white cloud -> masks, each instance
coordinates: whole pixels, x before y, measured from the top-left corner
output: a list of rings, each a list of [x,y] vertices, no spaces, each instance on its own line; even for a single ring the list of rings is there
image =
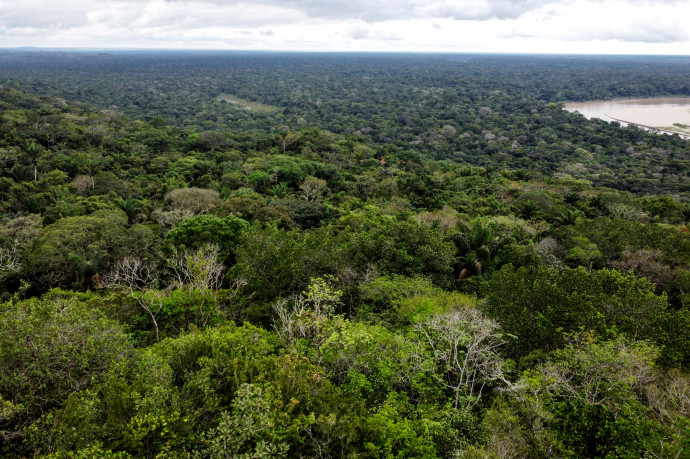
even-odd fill
[[[330,20],[356,20],[366,22],[376,22],[413,18],[443,18],[466,19],[513,18],[544,4],[549,0],[420,0],[334,0],[326,1],[304,0],[259,0],[251,2],[246,0],[206,0],[206,2],[222,8],[249,5],[259,9],[277,7],[298,11],[306,17]],[[185,0],[165,0],[171,4],[198,3]]]
[[[0,0],[0,29],[20,28],[49,29],[60,29],[80,26],[88,23],[87,15],[89,10],[82,0],[69,0],[65,2],[48,2],[35,0],[17,1]]]
[[[59,46],[323,50],[554,52],[672,53],[687,54],[690,49],[690,37],[684,20],[690,17],[690,0],[379,0],[256,0],[79,0],[27,0],[17,1],[0,0],[0,46]]]
[[[639,0],[627,1],[619,0],[606,2],[587,0],[568,3],[553,4],[526,14],[519,22],[514,20],[514,28],[505,37],[516,36],[568,41],[581,41],[614,40],[622,42],[655,43],[680,43],[690,39],[685,23],[684,18],[690,18],[690,3],[667,1],[652,2]]]

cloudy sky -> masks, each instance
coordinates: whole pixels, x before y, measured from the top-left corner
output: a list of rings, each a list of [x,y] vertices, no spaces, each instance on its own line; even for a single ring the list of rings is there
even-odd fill
[[[690,54],[690,0],[330,0],[0,0],[0,47],[57,47],[290,50],[476,52],[667,54]]]

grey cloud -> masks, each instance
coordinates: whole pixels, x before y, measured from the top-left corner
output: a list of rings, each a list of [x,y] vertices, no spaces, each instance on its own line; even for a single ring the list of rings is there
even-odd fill
[[[373,30],[367,27],[360,26],[353,29],[347,34],[347,37],[356,40],[375,40],[392,41],[401,40],[402,38],[396,35],[387,33],[383,33],[377,30]]]
[[[603,32],[598,34],[598,38],[602,40],[616,40],[628,42],[655,43],[674,43],[683,42],[690,39],[690,34],[684,29],[679,27],[655,26],[648,24],[635,24],[624,30]]]
[[[607,29],[600,29],[584,28],[575,33],[563,32],[565,33],[557,39],[568,41],[602,41],[615,40],[623,42],[642,43],[681,43],[690,40],[690,33],[683,28],[666,24],[629,24],[615,28]],[[511,33],[503,35],[502,38],[556,38],[546,36],[537,31],[532,32],[519,31],[515,30]]]
[[[349,36],[351,38],[357,40],[361,40],[369,38],[369,36],[370,32],[368,28],[362,27],[358,27],[350,31]]]
[[[37,8],[38,5],[30,3],[16,2],[8,7],[4,4],[0,2],[0,9],[4,10],[0,18],[0,27],[9,29],[16,28],[59,28],[57,29],[76,27],[86,24],[88,21],[88,8],[76,3],[64,5],[60,5],[53,3],[42,5]]]
[[[465,20],[511,19],[516,19],[529,12],[550,4],[569,4],[574,0],[397,0],[333,0],[329,1],[317,0],[257,0],[256,4],[260,4],[291,9],[311,18],[330,19],[355,19],[367,22],[417,18],[431,18]],[[668,5],[681,3],[686,0],[628,0],[634,4]],[[248,0],[200,0],[222,4],[242,4]],[[603,3],[609,0],[594,0]]]
[[[387,0],[377,2],[358,0],[337,0],[329,1],[307,0],[259,0],[255,2],[244,0],[200,0],[201,3],[229,6],[235,6],[274,7],[293,11],[303,17],[325,19],[357,19],[369,22],[374,22],[392,19],[399,19],[409,16],[410,10],[410,1],[402,0],[398,2]],[[185,3],[187,0],[165,0],[170,3]]]
[[[171,2],[170,8],[162,8],[135,22],[134,26],[159,27],[167,29],[200,29],[217,27],[229,29],[238,28],[260,28],[283,24],[299,23],[303,16],[291,10],[282,9],[275,6],[266,5],[262,7],[243,3],[218,5],[209,3],[200,3]]]
[[[512,19],[549,4],[569,3],[574,0],[368,0],[166,0],[173,10],[185,12],[186,18],[169,18],[176,21],[180,19],[182,25],[209,22],[214,24],[240,27],[277,25],[309,18],[331,20],[359,20],[370,23],[389,20],[417,18],[471,20],[502,19]],[[141,12],[152,0],[66,0],[56,1],[26,0],[20,1],[0,0],[0,27],[69,28],[87,24],[89,12],[102,10],[127,9]],[[678,4],[684,0],[628,0],[634,4]],[[240,14],[222,15],[225,10],[242,13],[251,10],[258,11],[264,14],[252,15]],[[282,14],[272,14],[270,10],[279,10]]]
[[[89,23],[89,17],[110,27],[114,25],[122,27],[134,26],[174,28],[235,27],[268,27],[286,24],[298,24],[307,19],[336,20],[359,20],[370,24],[380,21],[418,18],[468,20],[513,19],[544,6],[569,3],[574,0],[362,0],[166,0],[166,7],[156,8],[156,15],[141,19],[137,16],[152,4],[152,0],[69,0],[48,2],[40,0],[27,0],[12,3],[8,0],[0,0],[0,10],[5,10],[0,17],[0,28],[36,28],[49,30],[79,27]],[[673,4],[682,0],[628,0],[633,3]]]
[[[441,6],[434,8],[438,11],[433,16],[440,17],[449,17],[455,19],[487,20],[488,19],[515,19],[530,11],[537,9],[547,4],[552,3],[548,0],[528,0],[522,1],[498,0],[488,0],[481,2],[470,2],[458,4],[458,2],[447,2],[450,4]]]
[[[349,25],[339,25],[334,33],[351,40],[398,40],[402,38],[380,30],[393,29],[376,23],[380,21],[414,19],[427,19],[437,31],[447,19],[461,20],[516,19],[536,10],[545,22],[558,15],[562,5],[575,5],[576,0],[289,0],[169,0],[162,2],[146,0],[0,0],[0,34],[5,36],[46,38],[53,36],[54,32],[73,29],[71,33],[92,37],[94,29],[104,37],[120,37],[124,34],[133,41],[147,38],[164,40],[170,37],[183,41],[181,31],[195,31],[192,36],[202,36],[204,29],[218,28],[241,35],[241,30],[253,30],[254,37],[260,37],[267,42],[277,28],[283,25],[306,25],[326,21],[349,21]],[[587,24],[552,32],[554,36],[540,34],[537,27],[529,28],[507,22],[517,30],[505,37],[525,36],[561,40],[614,40],[634,42],[669,43],[687,40],[689,35],[682,26],[673,26],[674,17],[669,19],[670,26],[653,23],[633,26],[618,24],[615,17],[610,26],[601,31]],[[686,4],[687,0],[626,0],[628,5],[659,5]],[[300,38],[306,45],[313,43],[307,38]],[[281,41],[286,43],[285,33],[280,33]],[[362,26],[349,29],[354,23]],[[608,0],[590,0],[602,3]]]
[[[300,13],[309,18],[329,19],[355,19],[367,22],[375,22],[389,20],[416,18],[444,18],[480,20],[496,18],[501,19],[516,18],[529,11],[547,4],[550,0],[524,0],[520,1],[502,0],[440,0],[436,1],[404,0],[395,1],[391,0],[374,1],[370,0],[336,0],[330,1],[308,0],[261,0],[253,5],[264,5],[290,9]],[[228,5],[238,5],[247,4],[246,0],[205,0],[209,3]],[[166,0],[175,3],[185,0]]]

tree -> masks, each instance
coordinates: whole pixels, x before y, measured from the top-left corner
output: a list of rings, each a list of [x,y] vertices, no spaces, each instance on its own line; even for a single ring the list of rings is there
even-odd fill
[[[454,407],[459,408],[462,399],[465,409],[469,409],[479,402],[486,385],[497,381],[505,383],[506,379],[503,373],[503,361],[499,354],[499,349],[505,342],[497,323],[484,316],[481,311],[475,308],[462,307],[442,314],[433,314],[416,323],[414,329],[428,345],[440,365],[433,374],[439,383],[454,392]]]
[[[378,209],[366,208],[364,212],[356,212],[340,219],[338,226],[345,228],[339,232],[338,239],[345,247],[345,259],[353,264],[356,269],[362,272],[373,266],[382,274],[401,274],[409,277],[422,275],[427,277],[437,286],[448,286],[451,280],[455,249],[452,243],[443,239],[438,229],[424,225],[415,220],[404,215],[397,217],[382,214]]]
[[[219,289],[222,283],[225,267],[219,259],[220,251],[220,247],[215,244],[205,244],[195,250],[191,249],[182,253],[174,251],[168,262],[173,274],[173,278],[172,287],[179,289],[184,288],[201,291],[210,290],[214,291]]]
[[[0,285],[11,280],[20,274],[32,241],[39,234],[41,227],[41,220],[39,215],[33,214],[15,218],[6,222],[0,226]],[[9,296],[9,288],[7,293]]]
[[[589,271],[581,267],[559,271],[540,266],[536,269],[520,268],[516,270],[508,265],[497,272],[481,287],[484,300],[481,307],[489,316],[501,324],[505,332],[516,336],[507,346],[508,354],[514,357],[524,356],[535,350],[546,351],[553,350],[565,344],[563,333],[571,333],[581,329],[593,330],[601,336],[606,336],[613,330],[641,338],[666,341],[666,334],[663,330],[668,313],[667,297],[655,294],[654,285],[645,279],[637,279],[633,274],[624,274],[614,270]]]
[[[316,200],[328,189],[326,181],[312,176],[309,176],[304,180],[300,186],[300,188],[304,194],[304,198],[308,201],[312,201]]]
[[[476,219],[472,227],[460,222],[460,231],[446,238],[455,244],[459,261],[457,270],[459,279],[465,278],[471,275],[481,275],[486,269],[490,267],[501,248],[510,243],[512,239],[505,236],[496,234],[497,225],[495,221],[489,221],[485,222],[480,219]]]
[[[151,289],[157,284],[156,266],[150,261],[145,261],[137,257],[130,257],[128,256],[117,261],[110,270],[104,277],[104,285],[109,288],[125,290],[131,298],[135,299],[140,306],[150,318],[155,331],[155,339],[159,340],[159,327],[157,316],[163,306],[161,294]],[[142,294],[142,292],[154,292],[148,295]]]
[[[554,223],[558,226],[565,226],[574,225],[584,218],[584,214],[578,210],[566,210],[558,214],[554,219]]]
[[[198,188],[180,188],[172,190],[165,195],[165,202],[169,205],[172,210],[187,210],[196,215],[208,213],[213,207],[219,203],[219,193],[214,190]]]
[[[107,270],[113,262],[132,252],[146,254],[153,241],[153,232],[149,229],[138,224],[126,229],[127,217],[121,210],[104,210],[95,212],[87,216],[65,217],[43,228],[27,258],[24,270],[25,275],[37,279],[40,286],[47,287],[57,286],[70,287],[79,281],[80,271],[84,266],[80,261],[89,260],[90,271],[96,270],[91,274],[98,274],[103,270]]]
[[[174,250],[168,260],[171,276],[167,279],[163,278],[152,261],[130,256],[120,259],[104,277],[104,286],[126,292],[145,312],[151,320],[157,341],[160,337],[159,319],[162,314],[172,321],[178,316],[193,312],[195,316],[195,325],[201,328],[207,327],[212,319],[218,316],[218,301],[215,295],[222,285],[225,267],[219,259],[220,248],[216,245],[206,244],[198,248],[181,251]],[[240,278],[232,282],[232,288],[226,291],[225,300],[228,301],[246,282]]]
[[[89,287],[100,284],[98,277],[98,272],[100,271],[103,254],[97,250],[95,250],[86,254],[71,252],[68,256],[68,258],[74,266],[78,275],[78,282],[82,285],[86,285]]]
[[[149,213],[151,209],[147,209],[146,203],[129,196],[125,198],[117,198],[115,201],[115,205],[123,211],[127,216],[130,224],[140,221],[145,221],[147,218],[147,210]]]
[[[236,252],[236,263],[228,274],[233,278],[241,278],[247,281],[246,291],[257,301],[273,301],[281,297],[290,297],[306,288],[311,278],[316,278],[327,273],[334,273],[341,260],[341,249],[333,236],[333,230],[327,227],[304,231],[279,229],[275,224],[262,228],[255,224],[242,234],[242,238]]]
[[[39,158],[43,155],[44,151],[43,147],[33,141],[32,141],[25,145],[24,150],[29,158],[33,166],[34,177],[34,181],[37,181],[38,162]]]
[[[238,390],[232,404],[232,413],[223,412],[217,427],[206,433],[208,447],[204,454],[211,458],[218,459],[231,457],[240,459],[247,459],[259,457],[286,457],[290,445],[284,441],[290,428],[289,421],[284,415],[282,402],[270,385],[242,384]]]
[[[391,392],[383,404],[379,406],[360,421],[364,438],[363,452],[369,457],[411,457],[429,459],[437,456],[430,432],[428,419],[419,420],[415,418],[412,405],[404,394]]]
[[[217,245],[219,249],[219,258],[230,264],[234,263],[234,255],[243,233],[249,227],[247,222],[232,215],[222,218],[212,215],[203,215],[185,219],[175,225],[165,236],[165,247],[170,253],[174,250],[182,251],[192,249],[211,244]]]
[[[105,372],[110,364],[131,354],[133,346],[119,324],[88,304],[94,297],[89,294],[78,294],[57,290],[53,290],[41,298],[3,303],[0,307],[0,401],[0,434],[13,441],[22,438],[24,429],[41,415],[60,405],[70,394],[88,387]]]
[[[440,293],[441,289],[433,285],[427,278],[419,277],[410,278],[399,275],[388,275],[375,277],[358,285],[360,303],[357,307],[356,316],[363,320],[375,320],[379,322],[395,324],[400,324],[401,306],[407,298],[424,297],[436,293]]]
[[[512,393],[523,412],[533,418],[522,420],[528,425],[552,431],[551,439],[556,438],[577,457],[591,457],[626,454],[639,455],[644,451],[653,451],[666,441],[664,430],[649,417],[641,396],[645,387],[655,379],[653,363],[659,352],[652,346],[643,342],[634,342],[622,337],[607,341],[600,341],[588,332],[571,336],[567,346],[551,354],[546,361],[535,369],[527,372],[512,386]]]
[[[292,300],[279,299],[272,305],[278,319],[274,321],[274,327],[280,337],[293,345],[300,338],[312,338],[319,333],[327,320],[335,311],[336,307],[340,304],[343,292],[334,288],[333,283],[339,280],[329,275],[322,278],[311,278],[309,286],[301,294],[293,296]]]
[[[18,241],[12,241],[11,245],[5,246],[0,246],[0,281],[3,281],[12,274],[19,272],[21,264],[21,248],[17,242]]]
[[[590,270],[593,268],[594,264],[601,261],[603,257],[596,244],[592,243],[586,237],[573,237],[572,239],[573,247],[568,252],[566,259],[571,261],[578,265],[584,265]]]
[[[221,132],[213,131],[205,131],[198,135],[198,143],[204,148],[213,152],[218,148],[224,148],[227,144],[227,138],[225,134]]]

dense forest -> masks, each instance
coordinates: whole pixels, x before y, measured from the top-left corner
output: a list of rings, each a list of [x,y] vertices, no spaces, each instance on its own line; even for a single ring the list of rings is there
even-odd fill
[[[151,52],[0,51],[0,456],[11,458],[191,458],[328,457],[591,458],[690,457],[690,141],[563,111],[563,101],[690,94],[690,57],[648,57]]]

